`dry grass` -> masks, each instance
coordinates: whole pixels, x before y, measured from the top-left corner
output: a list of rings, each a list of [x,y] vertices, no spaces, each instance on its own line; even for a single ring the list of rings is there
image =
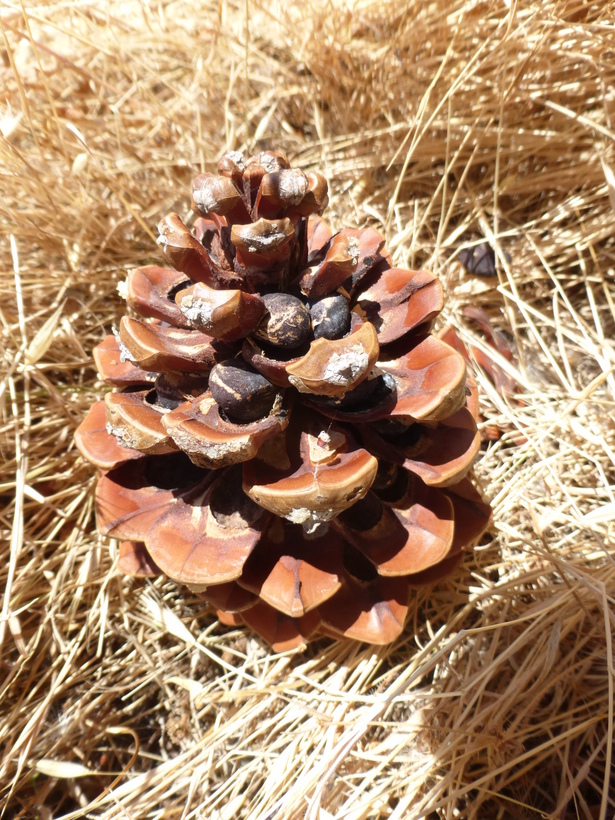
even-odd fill
[[[2,355],[1,580],[0,802],[4,818],[319,818],[611,818],[615,811],[613,767],[615,436],[615,238],[615,1],[464,0],[271,3],[260,0],[24,3],[4,0],[0,12],[1,291]],[[332,223],[380,225],[399,264],[428,265],[442,276],[449,293],[445,319],[457,322],[464,340],[484,346],[482,332],[462,315],[465,304],[481,305],[514,340],[518,364],[506,365],[520,384],[522,404],[502,397],[480,376],[486,424],[504,428],[503,438],[484,447],[475,470],[495,509],[493,531],[455,580],[420,594],[408,632],[394,645],[380,650],[322,639],[301,655],[275,656],[253,635],[220,627],[214,616],[170,582],[141,583],[121,577],[115,568],[116,548],[95,535],[92,510],[93,470],[76,454],[71,433],[100,389],[89,352],[123,310],[115,290],[127,267],[161,259],[154,241],[156,220],[171,209],[186,213],[190,178],[229,148],[282,147],[298,165],[323,168],[332,183]],[[467,276],[455,259],[456,250],[484,237],[501,249],[499,280]]]

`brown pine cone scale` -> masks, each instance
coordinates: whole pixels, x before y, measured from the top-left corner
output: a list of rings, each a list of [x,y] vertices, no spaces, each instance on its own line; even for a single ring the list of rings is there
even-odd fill
[[[131,313],[93,352],[101,377],[115,389],[94,405],[74,436],[81,453],[102,471],[95,494],[99,532],[120,540],[118,566],[126,573],[147,578],[161,573],[186,585],[216,609],[222,624],[249,626],[279,651],[300,647],[317,634],[384,644],[401,635],[415,588],[450,574],[488,526],[491,511],[467,476],[478,451],[475,390],[468,405],[464,357],[429,331],[444,304],[441,284],[430,272],[395,269],[378,231],[346,229],[334,235],[320,215],[328,203],[327,182],[321,174],[293,169],[283,153],[268,151],[249,158],[232,151],[220,160],[217,174],[200,174],[193,185],[193,206],[199,214],[191,231],[175,213],[161,220],[159,242],[170,268],[149,265],[129,272],[124,291]]]

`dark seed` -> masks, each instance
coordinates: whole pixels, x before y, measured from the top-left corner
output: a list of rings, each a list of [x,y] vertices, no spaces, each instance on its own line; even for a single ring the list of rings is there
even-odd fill
[[[313,304],[310,310],[315,338],[338,339],[346,335],[350,328],[350,313],[348,301],[342,294],[334,294],[323,298]]]
[[[224,471],[219,471],[223,474],[216,481],[209,502],[212,515],[221,526],[225,528],[243,529],[252,526],[263,513],[262,509],[242,491],[242,470],[241,465],[235,465]]]
[[[373,378],[369,378],[360,383],[358,387],[348,392],[340,399],[335,399],[328,397],[310,396],[310,402],[318,405],[323,408],[323,412],[339,410],[348,413],[356,414],[356,419],[360,421],[362,413],[368,413],[387,401],[395,388],[395,380],[390,374],[385,373]]]
[[[415,423],[408,426],[401,423],[394,419],[386,420],[374,422],[374,428],[384,439],[402,449],[410,448],[417,444],[423,434],[424,428],[421,424]]]
[[[258,338],[277,347],[295,348],[300,346],[310,338],[312,334],[310,316],[306,307],[300,299],[291,295],[282,293],[263,294],[262,298],[265,303],[267,313],[253,334]]]
[[[350,575],[360,581],[367,583],[373,582],[378,578],[378,574],[374,565],[364,556],[359,551],[348,544],[343,547],[343,561],[344,567]]]
[[[389,419],[377,420],[372,423],[373,428],[385,439],[389,440],[397,435],[401,435],[408,429],[408,425],[394,418],[387,418]]]
[[[156,388],[154,388],[146,394],[145,399],[147,403],[160,409],[171,410],[175,409],[180,404],[184,402],[185,398],[176,391],[175,393],[168,393],[160,391]]]
[[[146,397],[146,401],[151,404],[166,409],[173,409],[182,403],[206,391],[208,384],[207,377],[199,374],[181,374],[169,372],[159,374],[156,379],[154,388]]]
[[[167,299],[171,302],[175,303],[175,298],[177,294],[182,290],[186,289],[192,285],[192,281],[186,278],[175,285],[166,293]]]
[[[261,374],[250,368],[247,364],[239,359],[215,365],[210,374],[209,386],[214,399],[230,420],[245,423],[255,421],[266,417],[272,409],[277,393],[276,388]]]
[[[408,490],[409,480],[409,475],[407,470],[403,469],[398,469],[394,480],[388,486],[375,490],[379,498],[386,503],[393,504],[400,501],[406,494]]]
[[[377,496],[370,492],[365,497],[338,515],[338,520],[345,526],[355,531],[366,531],[372,529],[380,520],[382,516],[382,504]]]
[[[166,490],[177,489],[187,487],[205,476],[207,471],[197,467],[190,460],[183,452],[179,452],[166,455],[157,455],[149,456],[143,460],[144,481],[151,486]]]
[[[396,465],[392,463],[380,460],[378,466],[376,477],[372,485],[372,489],[376,491],[385,489],[393,483],[397,477],[398,469]]]
[[[371,399],[379,390],[378,378],[371,379],[367,378],[352,390],[347,392],[335,405],[342,410],[353,410],[358,407],[369,404]]]

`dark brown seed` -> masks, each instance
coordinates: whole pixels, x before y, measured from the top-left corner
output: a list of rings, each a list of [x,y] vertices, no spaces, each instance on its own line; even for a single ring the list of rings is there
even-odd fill
[[[353,389],[349,391],[338,401],[337,406],[342,410],[351,409],[367,404],[371,404],[372,397],[376,396],[380,390],[379,378],[366,379]]]
[[[171,410],[174,409],[186,399],[177,391],[173,391],[167,392],[161,389],[159,389],[157,384],[155,388],[148,392],[145,398],[147,403],[159,409]]]
[[[263,510],[242,491],[242,464],[228,467],[215,483],[209,503],[211,512],[216,521],[224,528],[242,529],[253,525],[263,515]]]
[[[211,393],[217,404],[221,408],[231,421],[244,422],[252,422],[266,417],[272,409],[278,391],[263,375],[252,369],[242,360],[233,360],[215,366],[210,373],[209,382]]]
[[[315,338],[338,339],[346,335],[350,328],[350,313],[348,301],[342,294],[333,294],[317,301],[310,307],[310,313]]]
[[[356,389],[347,392],[344,396],[338,399],[326,396],[310,396],[309,400],[311,404],[317,405],[321,412],[329,417],[336,418],[342,413],[345,420],[360,422],[362,418],[379,408],[385,409],[390,403],[392,394],[396,391],[396,382],[389,374],[385,373],[372,378],[365,379]]]
[[[187,455],[183,451],[166,455],[149,456],[141,462],[144,476],[146,483],[159,489],[171,490],[184,488],[196,482],[204,476],[203,471],[191,462]]]
[[[388,486],[380,488],[374,488],[375,492],[382,501],[390,504],[394,504],[404,498],[408,490],[409,478],[409,474],[407,470],[402,469],[398,469],[394,479]]]
[[[345,544],[343,551],[343,561],[344,567],[349,574],[361,582],[368,583],[375,581],[378,576],[375,566],[363,555],[349,544]]]
[[[395,481],[398,471],[397,465],[383,460],[379,460],[377,475],[372,485],[372,489],[376,491],[388,488]]]
[[[201,394],[207,390],[208,380],[206,375],[169,372],[159,374],[156,379],[154,389],[159,405],[168,409],[173,409],[180,404]]]
[[[396,436],[404,434],[408,428],[408,424],[394,418],[386,418],[386,419],[374,421],[372,424],[373,428],[384,438],[388,441],[392,440]]]
[[[310,317],[308,310],[301,300],[291,295],[282,293],[264,294],[262,298],[266,307],[267,313],[253,334],[261,340],[277,347],[283,347],[291,349],[299,347],[311,338],[312,332]]]
[[[382,516],[382,503],[374,493],[368,492],[366,496],[348,509],[343,511],[338,517],[339,521],[345,526],[355,531],[367,531],[373,528],[380,520]]]
[[[394,444],[401,449],[412,447],[417,444],[420,439],[423,432],[422,425],[415,423],[410,425],[406,425],[394,419],[373,422],[374,428],[385,440]]]

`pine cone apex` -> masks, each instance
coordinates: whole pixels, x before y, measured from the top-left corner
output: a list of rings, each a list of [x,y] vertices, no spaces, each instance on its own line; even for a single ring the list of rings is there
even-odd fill
[[[328,202],[327,182],[321,174],[292,168],[282,152],[266,151],[248,158],[232,151],[220,159],[217,174],[198,174],[192,190],[193,208],[199,215],[191,231],[176,213],[161,220],[159,243],[171,269],[150,265],[130,271],[123,291],[132,314],[93,351],[100,376],[115,389],[94,405],[74,437],[81,453],[103,471],[97,487],[98,530],[121,540],[119,566],[132,575],[164,574],[187,585],[217,608],[223,623],[248,625],[279,650],[301,647],[317,633],[383,644],[399,636],[406,621],[413,588],[451,572],[489,524],[490,510],[466,476],[478,451],[475,390],[468,405],[464,357],[429,332],[444,303],[441,284],[430,272],[395,269],[378,231],[346,229],[333,235],[321,215]]]

